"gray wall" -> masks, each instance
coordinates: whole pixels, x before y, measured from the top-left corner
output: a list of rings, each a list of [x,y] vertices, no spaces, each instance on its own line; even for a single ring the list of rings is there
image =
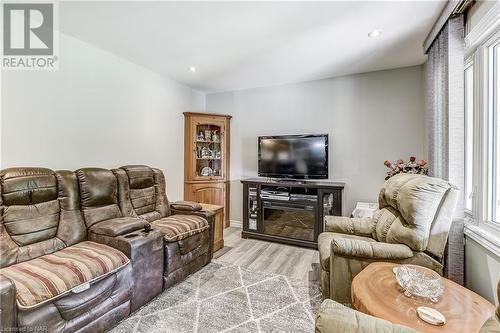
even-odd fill
[[[490,251],[480,244],[466,235],[465,258],[465,269],[466,287],[479,294],[494,304],[498,304],[500,300],[497,299],[497,284],[500,277],[500,256]]]
[[[306,133],[328,133],[330,142],[329,174],[331,180],[347,182],[344,215],[350,214],[357,201],[377,201],[378,193],[385,176],[384,160],[407,159],[411,154],[424,159],[425,132],[424,128],[425,118],[423,95],[422,66],[405,68],[360,74],[323,80],[281,86],[208,94],[206,100],[206,111],[233,115],[231,126],[231,219],[237,223],[242,220],[242,192],[241,179],[257,175],[257,136],[262,135],[295,134]]]
[[[111,168],[126,164],[145,164],[161,168],[166,174],[170,200],[180,200],[183,196],[183,110],[204,110],[205,95],[126,60],[69,36],[60,33],[60,66],[58,71],[2,71],[1,131],[0,136],[1,156],[0,167],[25,166],[41,166],[57,169],[72,169],[91,166]]]

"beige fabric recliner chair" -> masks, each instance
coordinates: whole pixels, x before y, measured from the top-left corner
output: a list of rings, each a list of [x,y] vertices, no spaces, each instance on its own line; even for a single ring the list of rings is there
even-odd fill
[[[327,299],[322,304],[316,319],[316,333],[334,333],[338,332],[353,333],[371,332],[376,333],[413,333],[417,331],[401,325],[394,324],[388,321],[365,314],[344,306],[331,300]],[[496,316],[493,316],[485,322],[479,332],[482,333],[500,333],[500,303],[496,311]],[[500,300],[500,279],[497,288],[498,299]]]
[[[442,275],[443,271],[443,256],[459,192],[455,186],[443,180],[422,175],[398,174],[387,180],[379,194],[379,209],[375,213],[373,218],[362,219],[330,216],[325,218],[324,232],[319,235],[318,244],[320,255],[321,278],[323,297],[332,299],[349,307],[351,303],[351,281],[360,271],[373,262],[381,261],[405,264],[416,264],[430,268]]]

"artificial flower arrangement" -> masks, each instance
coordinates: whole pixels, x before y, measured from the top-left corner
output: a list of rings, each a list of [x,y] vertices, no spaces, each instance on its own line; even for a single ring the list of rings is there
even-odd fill
[[[401,158],[394,163],[387,161],[389,160],[384,161],[384,165],[388,168],[387,175],[385,179],[386,180],[395,175],[401,173],[417,174],[428,175],[428,162],[425,160],[416,161],[416,157],[411,156],[409,162],[404,162]]]

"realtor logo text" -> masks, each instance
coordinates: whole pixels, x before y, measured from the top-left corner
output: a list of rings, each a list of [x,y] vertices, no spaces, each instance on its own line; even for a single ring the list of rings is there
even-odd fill
[[[57,64],[58,58],[56,54],[57,44],[55,33],[55,27],[56,19],[54,3],[3,3],[3,48],[2,69],[46,70],[57,69]]]

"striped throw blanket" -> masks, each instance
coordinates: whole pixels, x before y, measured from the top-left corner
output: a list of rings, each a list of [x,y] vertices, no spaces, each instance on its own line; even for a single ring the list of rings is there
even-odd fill
[[[172,242],[180,240],[201,232],[209,228],[208,221],[204,218],[199,216],[193,215],[187,215],[176,214],[169,216],[153,222],[151,224],[153,228],[158,230],[164,235],[164,239],[168,242]]]
[[[17,305],[21,310],[38,306],[70,291],[74,288],[93,281],[118,270],[129,263],[129,259],[121,252],[109,246],[89,241],[84,241],[51,254],[42,256],[34,259],[16,264],[0,269],[0,274],[12,280],[16,287]]]

